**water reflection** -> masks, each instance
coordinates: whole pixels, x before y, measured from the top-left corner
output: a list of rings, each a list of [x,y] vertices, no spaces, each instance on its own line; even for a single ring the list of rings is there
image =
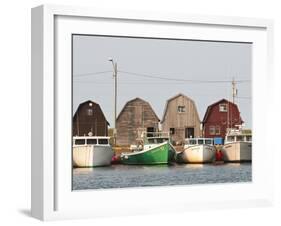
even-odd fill
[[[73,170],[73,189],[89,189],[112,188],[137,187],[148,186],[156,186],[179,185],[195,184],[218,183],[241,182],[248,182],[252,180],[252,169],[251,164],[238,164],[233,164],[216,165],[208,164],[185,164],[163,165],[142,166],[130,165],[112,165],[107,167],[87,168],[77,168]]]

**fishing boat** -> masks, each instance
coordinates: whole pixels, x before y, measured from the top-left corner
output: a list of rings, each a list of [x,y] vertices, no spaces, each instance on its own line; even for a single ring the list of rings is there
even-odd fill
[[[169,146],[168,155],[168,162],[174,162],[175,160],[176,152],[174,146],[172,145],[170,137],[170,133],[166,132],[144,132],[142,135],[143,139],[144,149],[146,149],[154,147],[158,145],[167,141]]]
[[[111,164],[111,161],[114,153],[110,144],[109,143],[109,137],[101,136],[74,136],[73,139],[73,166],[76,167],[89,167],[106,166]]]
[[[176,158],[178,163],[209,163],[213,162],[215,155],[215,150],[216,150],[213,144],[213,139],[211,138],[187,138],[189,139],[185,139],[184,151],[177,153],[177,157]]]
[[[252,159],[252,135],[250,130],[242,130],[242,128],[238,128],[240,129],[228,129],[225,138],[225,143],[222,149],[224,156],[224,160],[228,162],[250,162]]]
[[[121,153],[120,157],[121,161],[121,163],[125,164],[134,165],[147,165],[162,164],[166,164],[168,163],[169,155],[169,143],[170,142],[166,141],[165,142],[158,144],[144,145],[142,150],[138,151],[138,150],[128,153]]]

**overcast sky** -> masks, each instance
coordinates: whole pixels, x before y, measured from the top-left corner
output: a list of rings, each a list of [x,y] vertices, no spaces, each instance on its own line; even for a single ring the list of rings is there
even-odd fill
[[[195,101],[201,121],[209,105],[223,98],[232,100],[232,90],[231,81],[233,77],[238,81],[245,81],[237,83],[238,95],[236,100],[246,127],[250,129],[252,125],[251,90],[251,43],[234,43],[176,40],[168,40],[133,38],[86,36],[73,35],[73,111],[75,112],[79,104],[87,100],[92,100],[100,105],[109,123],[113,126],[114,110],[112,65],[108,58],[113,58],[118,65],[118,97],[117,114],[121,111],[126,102],[134,98],[139,97],[149,102],[161,120],[166,100],[179,93],[183,93]],[[181,81],[181,79],[196,81],[230,81],[226,83],[222,82],[208,83]],[[148,76],[157,77],[161,78],[152,78]]]

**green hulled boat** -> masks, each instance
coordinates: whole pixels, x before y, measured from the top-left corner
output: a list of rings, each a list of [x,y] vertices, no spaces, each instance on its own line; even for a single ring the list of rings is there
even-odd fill
[[[171,141],[170,136],[168,132],[144,132],[143,135],[143,139],[144,147],[151,147],[151,145],[163,143],[167,141],[169,146],[168,157],[168,163],[175,162],[176,153],[175,149],[171,143]]]
[[[167,141],[160,144],[148,145],[144,145],[144,146],[143,150],[130,153],[122,153],[120,157],[123,164],[142,165],[166,164],[168,163],[169,157],[169,142]]]

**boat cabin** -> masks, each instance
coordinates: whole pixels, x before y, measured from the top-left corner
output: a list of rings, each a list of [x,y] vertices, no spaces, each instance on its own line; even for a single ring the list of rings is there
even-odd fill
[[[214,143],[213,139],[211,138],[187,138],[189,139],[185,139],[185,145],[191,146],[194,145],[213,145]]]
[[[141,135],[143,136],[144,144],[158,144],[162,143],[166,141],[170,141],[170,136],[168,132],[145,132]]]
[[[233,131],[229,131],[225,138],[225,144],[233,142],[252,142],[252,134],[250,133],[246,133],[245,131],[235,130],[231,130]]]
[[[77,146],[92,145],[109,145],[109,141],[110,137],[103,137],[93,136],[94,137],[85,136],[79,137],[81,136],[77,137],[73,137],[73,146]]]

